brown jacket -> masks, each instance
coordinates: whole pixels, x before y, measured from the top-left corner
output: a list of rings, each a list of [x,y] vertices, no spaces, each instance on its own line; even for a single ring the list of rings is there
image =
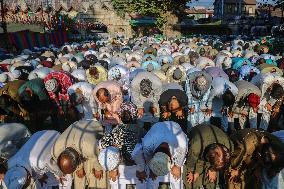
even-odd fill
[[[26,82],[22,80],[16,80],[8,83],[1,89],[0,90],[0,96],[5,95],[9,96],[16,104],[9,104],[9,107],[6,107],[17,116],[23,117],[26,121],[27,120],[29,119],[29,115],[27,111],[20,105],[20,98],[18,93],[19,89],[19,88]]]
[[[276,145],[280,148],[284,149],[284,145],[278,138],[271,134],[267,132],[254,129],[246,128],[248,129],[243,129],[238,131],[234,133],[230,136],[235,145],[235,150],[233,154],[232,155],[231,167],[235,169],[243,169],[248,166],[253,168],[254,167],[260,162],[256,161],[255,162],[254,155],[255,153],[261,145],[261,140],[263,137],[267,137],[272,144]]]
[[[103,129],[100,123],[96,121],[85,121],[81,120],[83,121],[78,121],[69,126],[60,136],[55,142],[51,152],[53,157],[56,161],[62,152],[67,148],[72,148],[78,152],[85,160],[83,163],[81,163],[77,169],[73,174],[74,184],[74,189],[84,189],[86,184],[89,187],[100,188],[98,189],[106,188],[107,183],[106,182],[106,172],[103,173],[104,177],[103,179],[99,180],[94,177],[93,170],[99,171],[103,170],[101,166],[98,161],[98,156],[99,152],[98,143],[97,141],[100,139],[103,134]],[[81,179],[77,177],[77,176],[75,172],[81,168],[84,168],[86,175],[85,177]]]
[[[16,80],[14,81],[9,82],[1,89],[0,90],[0,96],[2,95],[6,95],[10,96],[13,100],[19,103],[20,101],[20,99],[18,93],[19,88],[26,82],[22,80]]]

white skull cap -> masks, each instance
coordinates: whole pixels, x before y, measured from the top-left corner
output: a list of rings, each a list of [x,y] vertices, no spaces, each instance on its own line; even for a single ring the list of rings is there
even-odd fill
[[[101,151],[98,157],[98,161],[105,171],[109,171],[113,170],[117,168],[120,162],[120,153],[119,149],[111,146],[106,148]]]

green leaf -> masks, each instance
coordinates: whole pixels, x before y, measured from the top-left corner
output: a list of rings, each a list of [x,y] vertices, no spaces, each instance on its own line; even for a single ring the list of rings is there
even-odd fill
[[[184,12],[182,11],[186,8],[186,4],[191,1],[189,0],[138,0],[111,0],[112,4],[118,15],[125,15],[125,13],[133,13],[133,12],[141,14],[144,16],[152,16],[156,17],[158,27],[164,27],[162,26],[166,23],[167,17],[164,15],[168,12],[175,14],[179,14]]]

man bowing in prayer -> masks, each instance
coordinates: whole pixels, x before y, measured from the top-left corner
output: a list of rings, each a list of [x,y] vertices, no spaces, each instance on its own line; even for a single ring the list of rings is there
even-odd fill
[[[98,103],[98,110],[101,115],[101,120],[103,120],[103,125],[108,127],[109,126],[113,126],[117,125],[120,121],[120,119],[118,113],[120,107],[123,101],[123,97],[121,85],[118,83],[114,81],[104,81],[106,82],[102,82],[95,87],[93,91],[93,94],[97,103]]]
[[[51,152],[52,147],[55,141],[59,137],[59,133],[57,131],[53,131],[41,131],[34,134],[25,144],[13,157],[9,159],[8,164],[8,170],[5,176],[4,181],[8,189],[34,188],[48,187],[57,186],[61,183],[64,186],[70,186],[71,184],[67,182],[67,180],[62,173],[54,160],[52,159]]]
[[[132,81],[131,86],[131,97],[132,97],[131,101],[137,106],[138,110],[138,117],[140,118],[146,113],[150,112],[158,117],[159,113],[159,108],[158,103],[160,96],[162,92],[162,83],[160,79],[155,75],[153,73],[145,72],[141,72],[136,75]]]
[[[52,155],[54,159],[57,163],[61,171],[65,174],[72,174],[74,182],[74,189],[85,189],[85,186],[97,188],[101,189],[106,188],[106,175],[103,170],[99,163],[97,158],[98,152],[98,145],[97,141],[103,133],[103,129],[100,123],[96,121],[85,121],[81,120],[70,125],[56,140],[52,149]]]
[[[150,170],[150,177],[148,181],[147,189],[157,189],[159,186],[159,179],[156,178],[158,177],[163,180],[163,176],[169,175],[168,178],[172,189],[182,189],[183,183],[181,178],[182,168],[185,161],[187,150],[188,141],[187,137],[178,124],[174,122],[170,121],[155,123],[144,137],[140,146],[136,146],[136,148],[132,154],[133,159],[137,164],[141,164],[141,160],[140,151],[143,151],[144,162],[149,166]]]

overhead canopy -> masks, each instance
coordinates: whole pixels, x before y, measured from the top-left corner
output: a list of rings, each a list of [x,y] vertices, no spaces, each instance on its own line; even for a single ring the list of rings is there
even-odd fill
[[[143,17],[139,19],[134,19],[130,21],[130,25],[133,26],[149,26],[156,25],[157,22],[155,18],[149,18],[151,19],[147,18],[143,18]]]

